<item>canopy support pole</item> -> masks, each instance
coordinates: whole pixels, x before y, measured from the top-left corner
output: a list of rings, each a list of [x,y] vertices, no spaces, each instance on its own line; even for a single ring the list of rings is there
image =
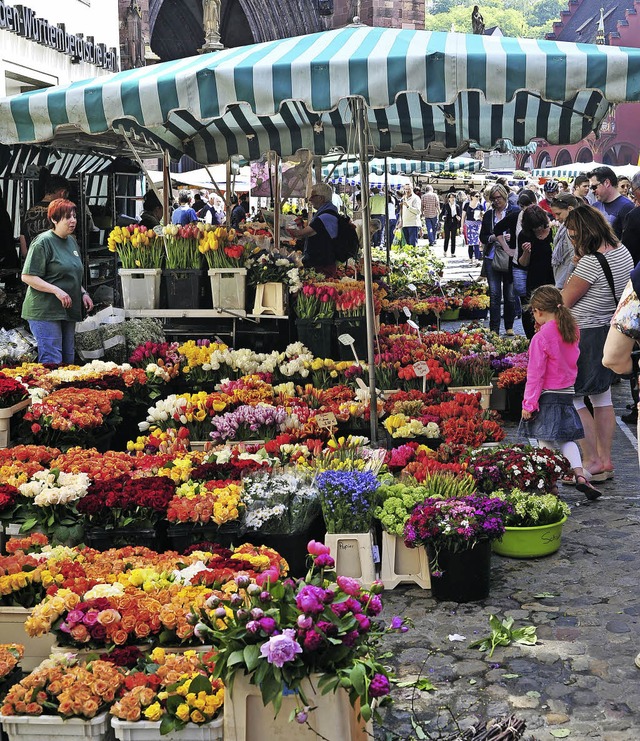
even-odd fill
[[[384,222],[385,227],[384,232],[385,236],[386,258],[387,269],[389,272],[390,266],[390,252],[391,238],[389,226],[388,199],[389,195],[388,174],[388,159],[385,154],[384,161],[384,199],[385,203]]]
[[[121,127],[120,131],[140,168],[146,178],[148,185],[158,198],[161,203],[162,199],[159,190],[151,178],[147,169],[132,143],[124,130]]]
[[[163,192],[161,202],[163,205],[163,221],[165,225],[170,224],[170,207],[173,201],[171,180],[170,173],[170,154],[165,150],[163,154]]]
[[[226,221],[226,225],[229,229],[231,222],[231,161],[232,160],[228,159],[226,165],[226,188],[225,199]]]
[[[224,196],[215,179],[212,173],[209,168],[209,166],[205,165],[204,168],[211,181],[218,196],[225,201]]]
[[[274,201],[274,218],[273,229],[274,249],[278,250],[280,246],[280,241],[281,201],[281,178],[280,157],[278,153],[274,151],[273,156],[274,169],[273,172],[273,181],[274,185],[273,189]]]
[[[368,173],[368,148],[365,105],[363,99],[355,98],[353,108],[356,114],[357,138],[360,162],[361,196],[362,219],[363,223],[362,235],[363,251],[363,270],[365,281],[367,342],[367,357],[369,381],[370,405],[370,437],[372,446],[377,446],[378,436],[377,396],[375,378],[375,318],[373,296],[372,265],[370,223],[369,180]]]

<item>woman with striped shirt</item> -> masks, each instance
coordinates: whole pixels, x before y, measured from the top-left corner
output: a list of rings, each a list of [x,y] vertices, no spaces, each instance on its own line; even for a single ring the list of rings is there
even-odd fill
[[[610,322],[633,267],[633,261],[629,252],[619,241],[608,221],[600,212],[589,206],[580,206],[568,214],[565,223],[568,238],[573,242],[575,253],[578,260],[574,271],[567,281],[562,293],[564,303],[571,310],[580,330],[580,356],[578,362],[578,375],[575,385],[576,398],[574,402],[585,431],[585,438],[580,441],[585,468],[592,474],[592,480],[601,482],[614,477],[611,450],[615,426],[615,419],[610,388],[615,374],[602,365],[603,352]],[[588,396],[593,407],[593,417],[584,403],[583,396]]]

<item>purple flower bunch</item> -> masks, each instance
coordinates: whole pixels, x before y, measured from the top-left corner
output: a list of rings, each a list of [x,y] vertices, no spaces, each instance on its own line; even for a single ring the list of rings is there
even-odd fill
[[[273,703],[275,712],[279,711],[284,689],[297,694],[305,715],[313,704],[307,696],[310,675],[320,675],[314,685],[318,691],[330,691],[342,686],[349,694],[352,704],[359,700],[362,717],[367,721],[375,714],[370,702],[377,697],[378,707],[390,702],[389,671],[375,658],[382,636],[389,632],[405,633],[408,628],[403,619],[396,615],[387,628],[378,618],[382,610],[382,583],[376,583],[369,589],[363,588],[358,580],[334,574],[334,560],[327,545],[312,540],[308,545],[310,567],[305,579],[270,579],[259,585],[242,573],[236,577],[237,591],[228,602],[215,596],[209,598],[207,608],[199,611],[197,628],[202,641],[212,642],[217,653],[215,675],[231,686],[236,672],[246,673],[261,690],[264,704]]]
[[[284,431],[283,426],[287,418],[287,413],[284,407],[265,404],[243,405],[230,412],[213,417],[211,421],[213,429],[210,435],[213,439],[222,441],[235,440],[265,439],[270,440],[276,437],[278,433]]]
[[[373,521],[374,495],[379,486],[379,482],[376,476],[370,471],[334,471],[330,470],[322,473],[316,478],[324,520],[328,533],[359,533],[368,532]]]
[[[512,507],[502,499],[478,494],[473,494],[465,497],[446,499],[429,498],[415,507],[405,525],[404,539],[407,546],[414,547],[431,544],[438,548],[444,547],[456,553],[471,548],[481,541],[492,540],[501,537],[505,529],[505,518],[512,513]]]

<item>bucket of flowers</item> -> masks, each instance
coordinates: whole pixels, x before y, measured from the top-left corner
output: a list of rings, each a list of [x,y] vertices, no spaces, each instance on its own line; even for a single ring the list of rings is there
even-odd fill
[[[255,299],[253,305],[253,314],[269,313],[283,316],[287,307],[287,293],[296,294],[303,287],[299,268],[294,258],[288,254],[266,249],[255,248],[249,255],[245,262],[248,271],[247,276],[248,284],[256,289]]]
[[[223,226],[201,225],[202,231],[198,246],[199,251],[205,256],[209,268],[208,273],[210,281],[213,307],[240,310],[245,310],[246,279],[247,271],[244,266],[245,246],[239,242],[236,231]]]
[[[187,739],[194,737],[195,731],[200,741],[215,741],[222,738],[223,726],[222,710],[224,699],[224,687],[221,680],[212,677],[214,666],[211,654],[200,654],[190,650],[182,654],[168,654],[161,648],[155,648],[150,655],[141,659],[135,669],[127,674],[121,695],[111,708],[112,725],[116,738],[120,741],[151,741],[167,734]]]
[[[545,556],[557,551],[560,547],[563,526],[570,512],[570,507],[555,494],[530,492],[519,489],[513,489],[507,492],[496,491],[494,496],[501,496],[512,508],[512,512],[507,516],[505,532],[500,539],[493,542],[493,550],[500,555],[518,558],[531,558]]]
[[[152,229],[148,229],[144,226],[131,224],[126,226],[116,226],[109,235],[107,244],[110,251],[117,254],[121,265],[118,271],[121,281],[124,309],[146,309],[159,307],[162,266],[165,253],[163,239]]]
[[[82,666],[75,661],[66,657],[58,657],[43,662],[38,668],[9,690],[1,709],[0,721],[10,741],[38,737],[53,737],[71,740],[79,737],[89,739],[105,739],[110,729],[110,721],[108,711],[124,681],[123,672],[108,662],[97,660]]]
[[[379,583],[367,591],[355,580],[335,575],[333,559],[327,546],[312,540],[308,545],[311,566],[303,580],[281,579],[275,574],[263,573],[256,583],[243,575],[236,576],[237,592],[226,607],[220,600],[218,609],[200,612],[197,629],[206,641],[212,643],[217,653],[214,676],[221,678],[227,689],[225,700],[225,738],[237,738],[240,727],[246,730],[246,738],[272,738],[286,732],[289,722],[295,721],[326,738],[354,739],[350,729],[364,726],[372,734],[369,722],[376,714],[376,707],[389,704],[389,671],[378,659],[379,641],[387,631],[406,629],[401,618],[395,618],[387,628],[377,618],[382,609]],[[247,696],[260,696],[265,707],[253,720],[246,714]]]
[[[312,353],[317,358],[332,358],[332,337],[333,319],[336,309],[336,301],[338,293],[333,283],[306,282],[301,288],[296,295],[295,307],[298,338]]]
[[[484,354],[476,353],[460,354],[454,351],[448,351],[442,361],[451,376],[451,382],[448,389],[453,393],[465,391],[478,391],[482,394],[481,405],[483,409],[488,409],[490,405],[493,371],[490,358]]]
[[[189,308],[200,308],[202,300],[204,287],[199,244],[203,225],[193,224],[181,225],[170,224],[163,227],[163,232],[166,255],[166,265],[163,275],[166,287],[167,307],[176,309]]]
[[[490,573],[491,543],[503,534],[507,515],[511,512],[511,507],[503,499],[479,493],[444,499],[429,497],[415,507],[405,525],[404,532],[405,544],[409,547],[426,546],[431,570],[432,595],[437,599],[461,602],[475,601],[488,597],[490,589]]]

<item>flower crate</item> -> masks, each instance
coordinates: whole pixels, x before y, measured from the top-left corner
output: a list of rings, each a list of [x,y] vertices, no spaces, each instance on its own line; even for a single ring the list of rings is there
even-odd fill
[[[482,409],[489,409],[490,405],[493,388],[492,383],[487,386],[480,386],[480,385],[472,387],[462,386],[458,387],[452,386],[448,387],[448,391],[452,393],[471,393],[480,392],[481,394],[480,405]]]
[[[431,583],[429,566],[425,547],[415,548],[408,548],[401,537],[382,530],[382,554],[381,579],[386,589],[392,589],[400,583],[414,583],[424,589],[431,589]]]
[[[336,356],[333,353],[333,332],[334,320],[330,318],[306,319],[297,318],[296,323],[298,338],[310,351],[316,358],[332,358]]]
[[[77,739],[91,739],[97,741],[109,737],[111,729],[109,712],[102,712],[89,721],[78,718],[64,719],[58,716],[41,715],[37,716],[8,716],[0,715],[2,726],[10,741],[34,741],[55,738],[61,741],[73,741]]]
[[[256,294],[253,306],[253,313],[257,315],[264,314],[271,314],[277,316],[286,316],[286,310],[285,285],[280,282],[269,282],[256,285]]]
[[[167,308],[172,309],[178,309],[201,308],[204,290],[203,273],[199,268],[193,269],[165,269],[163,273],[165,281]]]
[[[224,706],[224,738],[233,741],[288,741],[292,739],[315,739],[319,736],[332,741],[366,741],[373,738],[373,726],[357,718],[357,712],[351,705],[346,691],[341,688],[335,693],[320,694],[316,689],[320,675],[313,675],[303,683],[303,689],[313,709],[308,716],[309,727],[289,722],[289,716],[300,704],[295,694],[284,695],[279,715],[274,718],[272,705],[264,706],[259,687],[249,683],[248,678],[237,674],[230,690],[226,692]]]
[[[217,741],[223,738],[223,717],[206,724],[187,723],[183,729],[173,731],[163,736],[160,735],[160,721],[142,721],[130,722],[112,718],[111,724],[116,738],[120,741],[157,741],[162,738],[168,741]]]
[[[159,308],[160,302],[160,290],[162,269],[119,269],[119,273],[122,289],[123,305],[125,309],[152,309]]]
[[[16,643],[25,645],[25,652],[20,664],[27,673],[37,667],[44,659],[48,658],[55,640],[53,634],[45,634],[44,636],[32,638],[28,636],[24,628],[24,623],[31,614],[31,610],[23,607],[3,606],[0,610],[0,634],[3,643]]]
[[[338,575],[351,577],[357,579],[366,587],[371,585],[376,579],[376,571],[374,559],[374,551],[375,545],[372,531],[366,533],[344,534],[334,534],[326,533],[325,538],[325,544],[330,548],[331,554],[336,563],[336,571]]]
[[[222,268],[220,269],[209,269],[208,274],[211,282],[212,304],[215,309],[245,310],[246,276],[248,271],[244,268]]]
[[[0,448],[6,448],[10,446],[11,436],[11,420],[13,416],[30,405],[31,401],[30,399],[26,399],[10,407],[4,407],[0,408]]]
[[[444,311],[440,314],[440,321],[454,321],[459,319],[460,312],[460,308],[453,309],[448,309]]]

